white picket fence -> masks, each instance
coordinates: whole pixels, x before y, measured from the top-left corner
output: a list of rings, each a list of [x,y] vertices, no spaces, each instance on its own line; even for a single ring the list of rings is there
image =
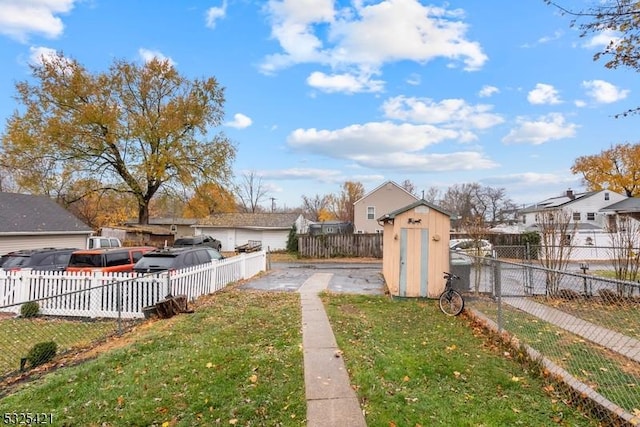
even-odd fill
[[[193,301],[200,296],[213,293],[223,288],[230,283],[249,278],[266,269],[266,252],[245,253],[232,257],[202,265],[165,273],[149,275],[133,273],[102,273],[23,271],[7,272],[0,269],[0,312],[19,314],[21,305],[28,301],[37,301],[40,307],[40,312],[45,315],[100,318],[140,318],[144,316],[142,308],[153,305],[168,295],[186,295],[189,301]]]

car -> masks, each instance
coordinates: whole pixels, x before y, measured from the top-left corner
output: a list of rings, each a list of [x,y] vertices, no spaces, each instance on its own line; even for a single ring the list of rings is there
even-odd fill
[[[71,272],[84,271],[121,272],[128,272],[132,271],[134,264],[141,259],[144,254],[157,248],[150,246],[138,246],[136,247],[106,248],[102,249],[78,250],[72,253],[66,270]]]
[[[20,250],[11,252],[2,256],[0,268],[7,271],[14,271],[28,269],[42,271],[64,271],[68,265],[72,253],[79,248],[40,248],[38,249]]]
[[[462,239],[452,239],[449,246],[451,251],[461,251],[469,255],[487,256],[491,256],[493,252],[493,248],[491,243],[487,240],[483,239],[477,239],[466,238]]]
[[[199,235],[193,236],[180,237],[175,240],[173,244],[174,247],[206,246],[210,247],[218,251],[221,251],[222,247],[221,241],[210,236],[206,235]]]
[[[172,247],[160,249],[145,253],[139,261],[133,266],[133,271],[139,273],[152,273],[164,271],[171,271],[198,265],[210,263],[213,260],[219,260],[224,258],[216,249],[205,246],[195,247]]]

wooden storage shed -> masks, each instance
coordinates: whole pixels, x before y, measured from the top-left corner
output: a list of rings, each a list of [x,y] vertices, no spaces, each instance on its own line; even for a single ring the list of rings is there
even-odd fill
[[[385,215],[377,220],[384,226],[383,237],[383,274],[391,296],[408,297],[425,297],[434,298],[438,297],[444,288],[443,272],[449,271],[449,239],[451,214],[422,199],[405,207]]]

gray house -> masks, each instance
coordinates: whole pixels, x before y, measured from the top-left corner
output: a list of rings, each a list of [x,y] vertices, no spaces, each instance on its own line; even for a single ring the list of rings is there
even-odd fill
[[[47,247],[65,247],[84,248],[88,237],[92,234],[93,230],[50,198],[45,196],[38,196],[14,193],[0,192],[0,254],[23,249],[33,249]]]

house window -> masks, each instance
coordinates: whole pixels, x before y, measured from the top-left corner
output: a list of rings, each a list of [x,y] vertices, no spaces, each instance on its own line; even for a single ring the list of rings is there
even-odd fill
[[[375,219],[375,207],[369,206],[371,207],[367,207],[367,218],[368,220],[372,220]]]
[[[570,246],[571,244],[571,235],[568,234],[563,236],[564,238],[563,244],[566,246]]]
[[[525,224],[526,224],[526,215],[523,215],[522,218],[522,223]]]
[[[590,221],[594,221],[595,219],[595,213],[591,212],[589,213],[587,213],[587,220]]]
[[[578,221],[582,220],[581,219],[581,213],[579,212],[573,212],[573,220]]]
[[[605,192],[604,196],[604,200],[606,201],[610,200],[610,194],[607,192]]]

